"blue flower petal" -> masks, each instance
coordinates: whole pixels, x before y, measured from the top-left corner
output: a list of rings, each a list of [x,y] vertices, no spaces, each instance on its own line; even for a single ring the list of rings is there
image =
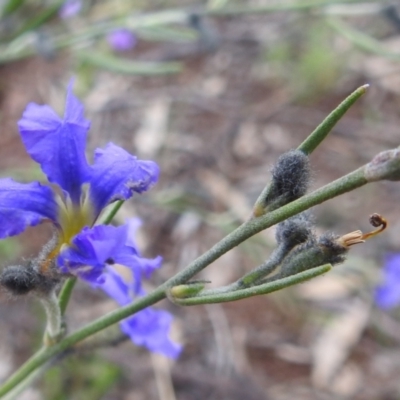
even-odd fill
[[[157,182],[159,174],[159,168],[155,162],[151,161],[141,161],[113,143],[109,143],[105,149],[97,149],[95,152],[95,162],[92,168],[92,175],[90,183],[90,199],[95,209],[96,215],[106,206],[113,201],[129,199],[135,192],[141,193],[147,190]]]
[[[172,341],[169,336],[172,320],[172,316],[168,312],[161,310],[156,310],[152,308],[147,308],[130,317],[120,322],[121,329],[135,344],[147,347],[150,351],[162,354],[171,358],[177,358],[181,351],[182,347],[178,344]]]
[[[169,337],[169,333],[171,328],[172,318],[171,314],[162,310],[156,310],[152,308],[147,308],[120,322],[121,330],[137,345],[146,347],[151,351],[159,353],[171,358],[176,358],[179,354],[181,350],[181,346],[172,341]],[[101,285],[96,285],[99,287],[122,306],[128,305],[131,301],[130,292],[133,288],[124,281],[112,267],[108,267],[105,276],[105,282]],[[140,295],[144,295],[144,291],[141,291]]]
[[[131,296],[129,287],[113,267],[107,267],[104,274],[104,279],[103,283],[99,285],[95,285],[96,288],[100,288],[117,302],[119,305],[124,306],[131,302]]]
[[[49,181],[57,184],[69,195],[75,204],[79,204],[82,184],[88,181],[90,177],[90,168],[85,157],[86,137],[90,124],[83,116],[83,104],[72,94],[72,80],[68,87],[65,112],[63,121],[48,105],[28,104],[21,119],[18,123],[22,139],[27,151],[34,160],[40,164]]]
[[[375,301],[378,306],[384,309],[392,308],[400,304],[400,254],[391,254],[386,257],[383,272],[383,283],[379,286],[377,288],[375,292]]]
[[[99,261],[96,253],[96,249],[86,235],[90,229],[85,227],[80,234],[74,237],[72,246],[64,246],[59,254],[57,262],[62,273],[69,273],[78,276],[89,283],[100,283],[104,282],[103,274],[104,270],[104,263]],[[106,240],[103,244],[107,245]]]
[[[378,306],[383,309],[388,309],[392,308],[396,306],[400,303],[400,287],[398,286],[396,287],[390,284],[386,284],[377,288],[375,292],[375,301]]]
[[[72,241],[72,245],[62,249],[58,258],[59,265],[63,272],[68,272],[76,275],[94,284],[98,284],[98,279],[101,275],[106,265],[119,264],[125,265],[131,269],[135,278],[135,291],[139,292],[141,285],[141,280],[143,275],[148,276],[157,268],[161,265],[161,256],[154,259],[145,259],[140,256],[134,244],[133,236],[138,225],[137,219],[130,219],[123,225],[117,227],[105,225],[98,225],[92,228],[84,228]],[[91,266],[94,271],[89,271]]]
[[[18,183],[9,178],[0,179],[0,238],[16,235],[22,232],[29,226],[33,226],[42,222],[43,220],[48,219],[56,223],[57,217],[58,207],[54,198],[54,193],[49,187],[43,186],[39,182],[25,183]]]

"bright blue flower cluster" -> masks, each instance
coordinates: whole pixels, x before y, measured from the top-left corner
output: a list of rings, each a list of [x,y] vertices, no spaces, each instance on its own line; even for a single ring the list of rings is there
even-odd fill
[[[158,165],[151,161],[142,161],[110,142],[104,149],[95,150],[93,165],[88,164],[85,153],[87,133],[91,125],[84,117],[83,104],[72,94],[72,82],[68,85],[65,113],[62,119],[48,105],[28,104],[18,124],[23,142],[29,155],[38,163],[50,182],[60,189],[56,191],[38,182],[18,183],[9,178],[0,179],[0,238],[19,234],[29,226],[33,226],[48,220],[56,227],[58,242],[48,255],[47,264],[55,264],[61,274],[75,275],[94,287],[102,289],[122,306],[131,302],[133,297],[144,295],[141,283],[143,276],[147,277],[161,265],[161,257],[146,259],[140,256],[133,238],[139,223],[136,219],[129,220],[122,226],[95,225],[102,210],[109,204],[117,200],[127,200],[135,193],[142,193],[156,183],[159,173]],[[172,318],[166,311],[146,309],[121,322],[121,329],[138,345],[143,345],[152,351],[175,357],[180,353],[180,346],[171,341],[168,336]],[[117,263],[131,269],[133,277],[132,284],[125,281],[118,272]],[[43,265],[44,270],[49,266]]]
[[[389,309],[394,307],[400,304],[400,253],[394,253],[387,256],[385,262],[383,272],[383,281],[381,285],[377,287],[375,294],[375,301],[378,306],[384,309]]]

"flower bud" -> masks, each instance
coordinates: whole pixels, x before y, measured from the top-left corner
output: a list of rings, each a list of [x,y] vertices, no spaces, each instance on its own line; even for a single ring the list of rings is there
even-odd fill
[[[275,275],[258,283],[264,283],[280,279],[326,264],[334,265],[345,261],[345,254],[349,247],[343,243],[340,237],[331,233],[328,233],[323,235],[317,240],[313,237],[303,245],[297,247],[286,257],[281,265],[280,271]]]
[[[20,265],[18,266],[8,266],[0,273],[0,284],[11,293],[15,295],[25,295],[30,292],[34,292],[39,295],[46,295],[49,293],[59,284],[60,280],[58,277],[43,274],[38,272],[35,260],[31,260],[24,266]]]
[[[311,172],[309,162],[309,158],[301,150],[292,150],[279,157],[272,170],[272,182],[262,193],[256,202],[253,213],[256,217],[262,215],[267,211],[271,211],[280,207],[304,195],[308,188]]]
[[[30,292],[43,296],[47,296],[52,290],[56,288],[63,278],[63,276],[55,266],[57,236],[55,234],[44,246],[37,257],[28,261],[26,265],[10,266],[4,268],[0,275],[0,285],[7,289],[11,293],[15,295],[24,295]]]
[[[189,282],[185,284],[178,285],[171,288],[168,292],[168,297],[173,299],[176,298],[178,299],[183,298],[191,297],[196,295],[204,289],[206,284],[211,282],[207,281],[192,281],[194,282]]]
[[[10,292],[15,295],[24,295],[32,290],[37,287],[38,283],[38,275],[31,266],[9,266],[5,268],[2,272],[0,276],[0,285],[7,289]]]
[[[276,239],[278,244],[277,248],[273,251],[268,260],[243,276],[238,282],[238,287],[247,287],[256,285],[263,279],[275,271],[290,252],[297,246],[308,241],[314,243],[315,243],[315,237],[312,231],[311,214],[308,212],[303,212],[288,219],[278,224],[276,232]]]
[[[308,212],[303,212],[292,217],[282,222],[277,225],[276,234],[276,238],[278,245],[284,244],[289,250],[300,244],[310,240],[315,240],[312,228],[311,214]]]

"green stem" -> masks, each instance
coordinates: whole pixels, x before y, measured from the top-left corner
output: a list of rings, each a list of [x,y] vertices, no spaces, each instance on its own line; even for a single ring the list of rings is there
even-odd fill
[[[224,293],[220,293],[205,295],[203,295],[201,291],[196,297],[173,299],[174,303],[184,306],[198,305],[203,304],[227,302],[234,301],[258,295],[268,294],[305,281],[311,279],[327,272],[332,268],[330,264],[327,264],[322,266],[316,267],[288,277],[279,280],[248,288]]]
[[[61,333],[62,327],[62,316],[57,296],[54,290],[47,296],[42,298],[41,301],[46,313],[47,325],[45,332],[45,341],[51,343],[57,340]]]
[[[151,293],[126,306],[109,313],[66,337],[51,347],[40,350],[34,355],[4,383],[0,390],[0,396],[5,394],[35,370],[54,356],[64,351],[84,339],[161,300],[166,297],[165,292],[172,287],[184,283],[221,256],[239,244],[257,233],[307,209],[339,195],[355,189],[367,183],[363,173],[364,166],[355,171],[279,209],[255,219],[250,220],[242,225],[215,245],[208,251],[196,259],[183,270],[167,281]]]
[[[269,259],[262,264],[257,267],[253,270],[247,273],[235,282],[228,285],[212,289],[204,290],[200,293],[206,293],[211,295],[222,293],[226,293],[244,289],[252,286],[256,286],[256,282],[262,278],[271,274],[282,262],[284,258],[289,252],[293,248],[289,248],[284,244],[279,246],[274,250]],[[186,296],[183,298],[189,297],[193,297],[191,296]]]
[[[23,380],[11,390],[4,396],[0,399],[4,400],[15,400],[20,398],[22,393],[30,386],[46,371],[48,367],[47,363],[44,363],[38,368],[33,371],[27,378]]]
[[[107,225],[111,223],[113,219],[120,209],[124,203],[124,201],[120,200],[118,201],[117,201],[111,210],[103,220],[101,223],[105,225]]]
[[[61,313],[61,315],[64,315],[71,296],[74,287],[76,283],[76,277],[72,277],[67,279],[62,288],[59,295],[59,305]]]
[[[73,333],[59,342],[50,347],[43,347],[18,369],[0,388],[0,398],[10,391],[37,369],[53,357],[61,353],[87,337],[92,335],[130,315],[143,309],[161,300],[164,296],[164,291],[159,288],[153,292],[139,299],[130,305],[130,309],[125,308],[117,310],[106,315],[106,319],[103,317],[93,322],[81,329]]]
[[[358,99],[364,94],[369,86],[368,84],[362,86],[357,89],[352,93],[331,112],[322,122],[300,145],[298,149],[309,155],[315,150],[326,137],[330,132],[335,125]]]

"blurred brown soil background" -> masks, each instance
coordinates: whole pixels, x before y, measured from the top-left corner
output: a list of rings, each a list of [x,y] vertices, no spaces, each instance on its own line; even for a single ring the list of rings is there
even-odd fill
[[[0,83],[0,174],[25,180],[36,179],[37,168],[24,151],[16,125],[28,101],[49,104],[62,113],[66,86],[71,75],[77,76],[75,91],[85,104],[87,117],[92,121],[88,155],[111,140],[144,159],[153,159],[161,166],[161,180],[152,191],[126,203],[118,217],[121,221],[134,214],[144,220],[139,239],[144,256],[163,255],[164,265],[151,279],[150,289],[181,269],[250,215],[252,204],[269,179],[269,170],[281,153],[298,146],[326,115],[357,87],[368,82],[371,86],[366,95],[351,109],[312,156],[313,190],[367,163],[376,153],[399,145],[400,63],[361,51],[311,12],[279,12],[225,17],[210,17],[203,20],[205,33],[192,43],[154,43],[143,40],[124,58],[155,61],[178,60],[184,63],[183,71],[175,75],[152,77],[121,75],[97,70],[88,72],[66,51],[50,59],[35,57],[1,66]],[[358,229],[369,231],[368,216],[377,211],[389,220],[388,231],[351,251],[348,261],[324,277],[278,293],[227,304],[179,308],[166,301],[160,305],[176,316],[172,335],[185,346],[181,358],[172,363],[125,342],[115,347],[98,350],[96,357],[120,368],[108,390],[91,398],[135,400],[266,399],[369,399],[394,400],[400,398],[400,331],[399,312],[382,312],[373,305],[373,289],[379,280],[384,254],[400,251],[398,214],[400,187],[397,183],[374,183],[313,208],[318,230],[343,234]],[[5,378],[40,345],[44,316],[34,299],[12,299],[0,293],[0,379]],[[268,230],[227,254],[200,274],[217,286],[229,283],[267,258],[274,246],[274,230]],[[48,379],[41,380],[20,399],[78,399],[91,382],[82,372],[71,372],[71,362],[92,367],[94,355],[77,353],[60,365],[59,392],[53,392]],[[77,285],[66,316],[70,331],[113,308],[113,303],[100,293],[94,292],[83,285]],[[380,12],[348,18],[350,24],[377,37],[385,47],[400,51],[400,29]],[[47,225],[29,230],[9,245],[21,249],[4,260],[3,266],[35,254],[50,234]]]

